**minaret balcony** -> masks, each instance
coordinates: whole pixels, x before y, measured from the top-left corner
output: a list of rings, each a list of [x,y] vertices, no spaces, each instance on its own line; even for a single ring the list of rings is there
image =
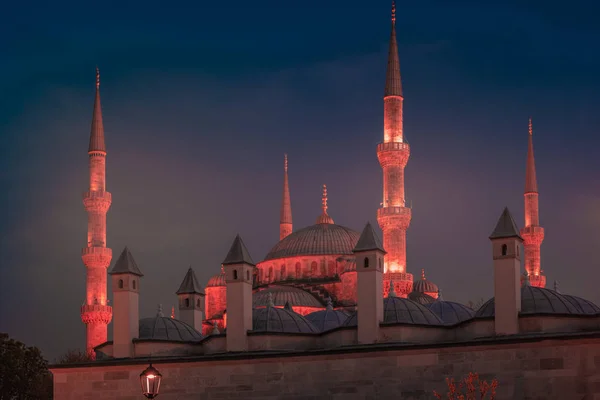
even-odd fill
[[[381,228],[383,229],[388,227],[395,228],[400,228],[407,229],[410,223],[412,215],[410,207],[394,206],[389,206],[377,209],[377,219]]]
[[[382,168],[389,166],[400,166],[405,167],[410,156],[410,147],[408,143],[404,142],[384,142],[377,145],[377,157]]]
[[[94,305],[85,305],[81,306],[81,317],[84,324],[97,323],[109,324],[112,319],[112,315],[113,311],[111,306],[105,305],[96,304]]]
[[[83,202],[85,207],[87,211],[104,212],[108,210],[110,206],[112,201],[112,197],[110,192],[104,191],[88,191],[83,193]]]
[[[105,247],[87,247],[82,249],[82,259],[86,267],[102,267],[107,268],[110,264],[112,257],[112,249]]]
[[[544,237],[544,228],[537,226],[529,226],[521,229],[520,233],[524,241],[525,245],[533,244],[538,245],[543,241]]]

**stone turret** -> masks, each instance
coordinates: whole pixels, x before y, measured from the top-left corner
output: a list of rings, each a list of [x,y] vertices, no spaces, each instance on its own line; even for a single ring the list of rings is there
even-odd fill
[[[237,235],[225,259],[222,264],[225,274],[227,293],[227,312],[226,345],[227,351],[244,351],[248,350],[248,343],[247,332],[252,329],[252,284],[255,265],[249,253],[240,236]]]
[[[410,155],[410,148],[403,135],[403,98],[395,23],[395,3],[392,3],[392,21],[384,97],[384,141],[377,146],[377,155],[383,171],[383,197],[382,206],[378,209],[377,220],[383,232],[383,244],[387,252],[384,268],[385,274],[385,293],[389,288],[389,282],[392,278],[399,291],[398,296],[406,298],[412,290],[413,276],[407,272],[406,259],[406,233],[411,221],[411,210],[406,203],[404,187],[404,171]]]
[[[83,202],[88,215],[87,244],[82,250],[82,259],[87,271],[86,282],[86,299],[81,308],[81,315],[82,321],[86,326],[86,351],[93,356],[93,348],[107,341],[107,326],[112,318],[112,309],[107,302],[107,271],[112,258],[112,250],[106,247],[106,215],[110,207],[112,200],[111,194],[106,191],[106,153],[100,96],[100,76],[97,68],[96,73],[96,91],[88,151],[89,159],[89,190],[83,194]]]
[[[523,241],[519,234],[514,220],[508,209],[505,208],[497,223],[496,227],[489,237],[492,243],[494,270],[495,321],[495,334],[515,334],[519,332],[519,324],[518,317],[521,307],[520,270],[520,246]]]
[[[202,331],[203,312],[205,308],[205,296],[194,272],[190,266],[179,288],[176,293],[179,301],[179,312],[180,320],[193,327],[200,332]]]
[[[143,275],[128,248],[126,246],[119,258],[109,273],[112,278],[113,304],[114,315],[113,324],[113,354],[114,358],[134,357],[134,350],[132,340],[139,337],[139,301],[140,279]]]
[[[356,258],[357,284],[358,322],[358,342],[362,344],[374,343],[378,341],[379,335],[379,326],[383,319],[383,267],[385,251],[380,241],[369,222],[367,223],[353,251]],[[393,293],[393,283],[391,289]]]
[[[530,117],[529,122],[528,149],[526,172],[526,179],[524,196],[525,206],[525,225],[520,233],[524,243],[524,247],[525,269],[529,275],[530,285],[536,287],[545,287],[546,283],[546,278],[543,274],[541,268],[541,245],[544,239],[544,229],[540,226],[539,211],[539,196],[537,183],[535,163],[533,147],[533,136],[532,121]]]

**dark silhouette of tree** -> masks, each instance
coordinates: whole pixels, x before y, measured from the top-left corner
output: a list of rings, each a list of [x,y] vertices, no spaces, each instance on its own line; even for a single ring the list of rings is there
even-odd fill
[[[47,367],[47,361],[43,358],[39,349],[35,347],[29,347],[18,341],[10,338],[8,334],[0,333],[0,400],[43,400],[52,399],[52,377]]]
[[[84,362],[88,362],[93,361],[92,357],[87,353],[77,349],[70,349],[64,354],[55,360],[55,364],[70,364]]]

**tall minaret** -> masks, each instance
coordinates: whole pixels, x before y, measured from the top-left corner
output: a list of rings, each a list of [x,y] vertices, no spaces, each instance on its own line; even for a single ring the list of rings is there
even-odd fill
[[[412,289],[413,276],[406,272],[406,232],[411,220],[411,209],[406,206],[404,191],[404,169],[410,156],[410,149],[403,137],[403,101],[400,69],[395,27],[395,3],[392,3],[392,21],[384,99],[384,141],[377,146],[377,155],[383,171],[383,203],[377,214],[377,220],[383,232],[383,246],[387,252],[385,259],[384,293],[389,290],[389,280],[393,279],[399,297],[406,297]]]
[[[89,190],[83,194],[83,202],[88,215],[87,246],[82,249],[82,258],[87,270],[86,287],[86,302],[81,308],[81,318],[87,329],[86,342],[86,350],[93,355],[93,348],[107,341],[107,326],[112,318],[112,307],[107,305],[107,270],[110,264],[112,256],[112,250],[106,247],[106,215],[111,203],[111,194],[105,190],[106,181],[105,166],[106,152],[99,90],[100,82],[99,70],[96,68],[96,91],[88,152],[89,158],[90,185]]]
[[[284,179],[283,194],[281,210],[280,217],[280,241],[286,237],[291,234],[293,229],[292,220],[291,201],[289,188],[288,173],[288,162],[287,154],[284,155]]]
[[[537,287],[545,287],[546,282],[546,278],[542,273],[540,259],[540,248],[544,238],[544,230],[539,224],[539,210],[538,193],[532,135],[532,121],[530,117],[529,122],[528,149],[526,172],[526,179],[524,196],[525,206],[525,223],[524,228],[520,232],[523,239],[525,254],[525,269],[529,277],[530,285]]]

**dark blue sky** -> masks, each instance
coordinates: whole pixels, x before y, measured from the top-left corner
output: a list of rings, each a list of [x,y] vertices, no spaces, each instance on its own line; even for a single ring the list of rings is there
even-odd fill
[[[93,101],[95,65],[101,67],[103,108],[108,150],[107,188],[114,196],[108,219],[108,241],[116,255],[128,244],[145,276],[142,288],[141,316],[153,315],[159,302],[168,310],[176,302],[175,292],[190,263],[203,282],[216,273],[236,233],[240,233],[257,261],[277,242],[284,151],[289,154],[293,216],[296,229],[312,224],[320,212],[320,184],[328,184],[330,213],[337,223],[360,230],[368,219],[373,222],[381,197],[381,173],[374,148],[382,138],[382,102],[389,28],[390,2],[262,2],[258,5],[232,0],[221,8],[202,1],[168,6],[163,2],[124,3],[116,2],[10,3],[0,14],[0,186],[0,329],[30,344],[39,345],[50,359],[69,348],[84,347],[84,328],[78,315],[85,288],[85,271],[79,256],[88,225],[80,194],[87,188],[87,146]],[[465,301],[492,297],[492,268],[488,236],[505,204],[522,226],[528,116],[533,116],[542,226],[547,230],[541,260],[549,281],[559,280],[561,291],[600,301],[597,290],[600,213],[600,138],[600,49],[599,6],[593,1],[414,1],[397,3],[397,27],[405,101],[405,135],[413,150],[406,172],[406,193],[413,206],[413,221],[408,233],[408,270],[416,275],[424,267],[429,278],[440,285],[447,300]]]

